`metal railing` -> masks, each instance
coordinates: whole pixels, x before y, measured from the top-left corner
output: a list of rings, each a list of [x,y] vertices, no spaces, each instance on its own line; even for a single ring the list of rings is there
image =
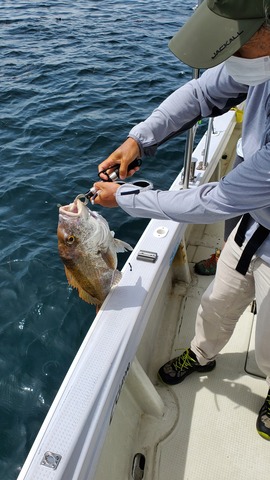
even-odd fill
[[[197,164],[192,160],[192,155],[194,148],[194,144],[196,131],[198,126],[197,124],[188,130],[187,135],[184,157],[184,161],[182,182],[184,190],[189,188],[189,182],[194,179],[195,165]],[[211,138],[211,134],[213,133],[213,118],[209,118],[208,127],[206,135],[206,140],[202,168],[206,170]],[[192,79],[196,79],[199,78],[199,69],[194,68],[192,72]],[[205,0],[199,0],[195,8],[196,8]]]
[[[197,127],[195,124],[187,133],[187,137],[184,156],[183,175],[182,180],[182,184],[184,189],[189,189],[189,183],[195,179],[194,175],[195,171],[196,161],[198,159],[193,159],[192,155],[194,148],[195,135]],[[208,164],[208,159],[211,140],[211,136],[214,132],[213,127],[213,117],[209,118],[207,131],[205,135],[206,137],[203,159],[201,169],[205,170]]]

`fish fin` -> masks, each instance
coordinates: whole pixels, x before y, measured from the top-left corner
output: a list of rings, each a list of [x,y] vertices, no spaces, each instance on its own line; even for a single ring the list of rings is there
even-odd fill
[[[69,284],[73,287],[77,289],[79,288],[79,285],[75,278],[70,271],[66,266],[64,266],[66,277],[68,281]]]
[[[115,253],[113,256],[113,253],[109,250],[105,251],[107,252],[101,251],[100,252],[101,256],[103,260],[109,268],[113,270],[116,268],[117,264]]]
[[[121,240],[117,239],[114,238],[114,245],[116,249],[116,252],[122,252],[131,251],[134,249],[129,244]]]
[[[78,293],[79,297],[87,303],[92,304],[99,306],[101,305],[100,301],[97,299],[93,297],[87,292],[81,288],[78,288]]]
[[[115,270],[112,278],[112,283],[111,285],[112,287],[118,284],[120,281],[122,277],[122,273],[118,270]]]
[[[113,238],[115,236],[115,232],[114,231],[110,231],[110,232]]]
[[[93,297],[87,292],[82,288],[73,275],[67,268],[65,265],[65,272],[69,285],[78,290],[78,293],[79,297],[87,303],[97,305],[101,305],[101,303],[98,299]]]

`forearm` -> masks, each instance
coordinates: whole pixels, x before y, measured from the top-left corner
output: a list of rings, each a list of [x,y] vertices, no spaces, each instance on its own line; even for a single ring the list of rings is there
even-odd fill
[[[158,146],[170,138],[185,131],[197,122],[201,117],[200,105],[193,92],[192,86],[190,83],[173,92],[158,108],[157,107],[146,120],[138,124],[130,131],[129,136],[135,140],[139,144],[142,156],[153,156]]]
[[[129,134],[130,137],[136,140],[140,147],[141,155],[152,156],[158,147],[169,139],[187,130],[202,118],[221,115],[245,99],[247,92],[247,87],[236,84],[226,73],[223,68],[219,66],[218,68],[207,71],[197,80],[193,80],[175,91],[144,121],[133,127]]]
[[[194,223],[200,224],[203,218],[204,223],[214,223],[228,218],[232,218],[237,214],[234,207],[226,206],[218,208],[216,201],[211,202],[211,191],[215,189],[218,184],[212,183],[203,186],[195,190],[167,191],[149,191],[138,194],[132,194],[132,190],[126,185],[119,188],[116,193],[116,200],[119,206],[127,213],[132,216],[145,218],[168,219],[184,223]],[[130,190],[130,194],[125,193]]]
[[[120,187],[117,192],[116,198],[117,204],[130,215],[148,218],[167,219],[185,223],[213,223],[235,217],[250,212],[254,219],[270,229],[270,194],[268,178],[265,174],[267,170],[267,161],[268,150],[266,146],[261,151],[248,161],[243,162],[217,183],[213,182],[196,188],[177,191],[149,191],[134,195],[128,195],[124,192],[129,189],[128,184]]]

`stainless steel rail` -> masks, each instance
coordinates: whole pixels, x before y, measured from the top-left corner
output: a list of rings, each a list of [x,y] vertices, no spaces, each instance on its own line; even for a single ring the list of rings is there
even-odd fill
[[[185,150],[184,158],[183,177],[182,184],[183,182],[183,188],[187,189],[189,186],[190,176],[192,165],[192,154],[194,145],[195,133],[196,133],[197,125],[194,126],[188,130],[187,135]],[[192,79],[197,79],[199,76],[199,69],[193,69]]]
[[[194,175],[195,165],[192,161],[192,153],[194,149],[194,144],[197,125],[188,130],[187,136],[184,157],[183,175],[182,182],[184,189],[188,189],[190,180],[194,180]],[[205,169],[207,166],[207,162],[209,151],[211,136],[213,132],[213,118],[209,118],[208,127],[206,136],[206,140],[205,149],[202,168]],[[193,69],[192,74],[192,78],[196,80],[199,76],[199,69]],[[201,4],[205,0],[198,0],[198,3],[196,7]]]

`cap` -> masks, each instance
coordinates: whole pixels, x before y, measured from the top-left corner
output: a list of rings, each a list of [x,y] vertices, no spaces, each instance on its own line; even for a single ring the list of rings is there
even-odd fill
[[[267,14],[266,15],[267,8],[270,12],[270,0],[203,0],[192,16],[174,37],[170,40],[169,45],[170,50],[182,61],[186,64],[194,68],[207,68],[215,66],[224,61],[232,55],[243,45],[247,42],[266,20]]]

